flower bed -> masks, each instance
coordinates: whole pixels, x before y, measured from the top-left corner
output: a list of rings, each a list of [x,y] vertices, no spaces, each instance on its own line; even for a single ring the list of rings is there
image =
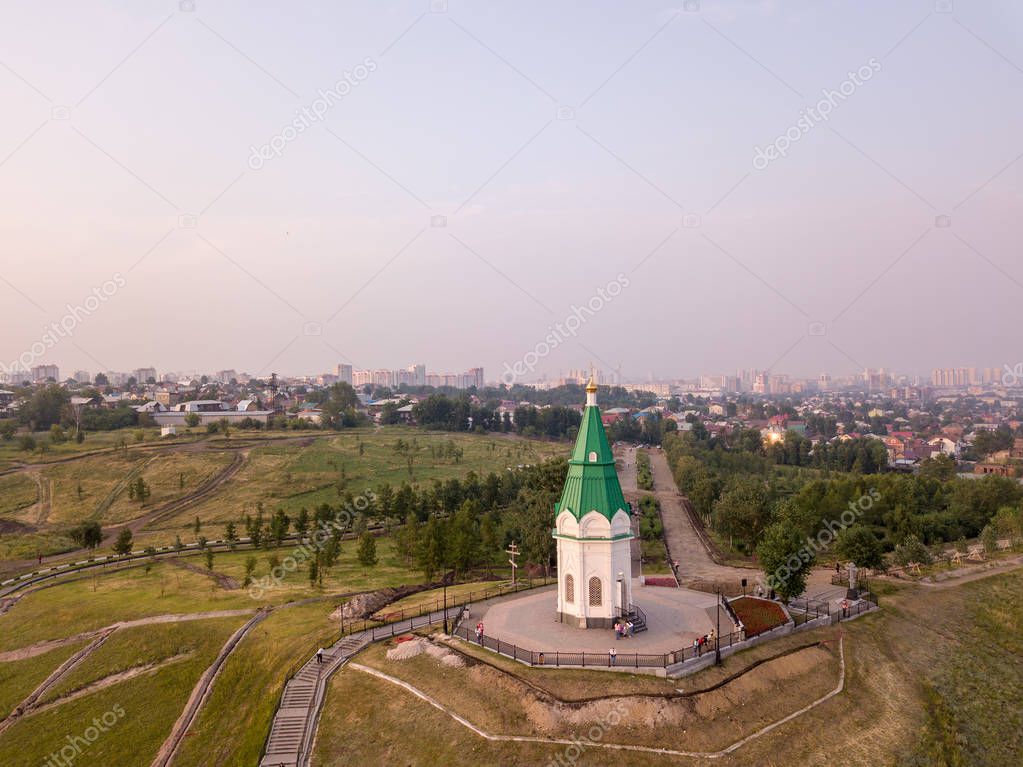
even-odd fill
[[[743,623],[747,637],[753,637],[787,623],[789,620],[783,608],[777,603],[769,600],[746,596],[729,601],[729,604]]]
[[[667,587],[676,588],[677,584],[673,577],[666,577],[644,576],[644,585],[649,586]]]

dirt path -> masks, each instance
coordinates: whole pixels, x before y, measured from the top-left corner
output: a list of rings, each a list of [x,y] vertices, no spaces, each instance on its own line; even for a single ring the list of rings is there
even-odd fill
[[[148,663],[110,675],[52,700],[44,703],[34,705],[25,711],[23,715],[41,713],[107,688],[116,684],[133,679],[140,676],[156,673],[165,667],[183,661],[190,657],[191,653],[182,653],[162,660],[156,663]]]
[[[250,631],[270,614],[270,609],[264,609],[236,631],[227,641],[214,661],[196,684],[184,709],[152,763],[152,767],[167,767],[173,760],[183,738],[209,696],[214,683],[228,658],[237,646]]]
[[[179,498],[161,505],[147,514],[128,523],[129,528],[136,533],[150,524],[179,513],[206,500],[237,474],[244,465],[249,455],[249,449],[239,449],[235,454],[231,463],[216,475],[207,480],[193,491]],[[116,528],[111,528],[112,534]]]
[[[678,490],[663,451],[652,449],[649,453],[655,490],[654,494],[660,499],[665,538],[671,555],[679,563],[677,576],[684,586],[686,580],[727,581],[736,582],[743,577],[752,578],[760,571],[754,569],[732,567],[717,564],[712,557],[707,546],[694,526],[689,514],[683,504],[685,500]]]
[[[103,630],[89,645],[74,654],[45,679],[34,691],[5,718],[0,721],[0,734],[12,726],[25,715],[31,712],[37,700],[63,678],[77,667],[107,640],[114,631],[114,629]]]
[[[918,580],[910,580],[880,575],[874,577],[878,579],[885,580],[895,583],[918,585],[930,589],[946,589],[992,576],[1006,573],[1023,566],[1023,554],[997,563],[992,563],[971,568],[961,576],[947,578],[938,581]]]
[[[174,566],[198,574],[209,577],[215,581],[220,588],[227,590],[236,590],[240,588],[240,583],[234,578],[212,570],[185,562],[177,557],[165,560]]]
[[[96,630],[80,633],[70,637],[40,642],[15,650],[0,653],[0,662],[9,662],[33,657],[63,646],[101,635],[105,632],[111,632],[117,629],[131,628],[148,625],[174,623],[230,617],[250,616],[257,612],[256,608],[246,609],[225,610],[183,614],[168,614],[118,622]]]
[[[626,500],[635,506],[641,494],[638,489],[637,482],[636,459],[636,448],[629,447],[616,452],[619,480],[622,491]],[[632,571],[634,578],[642,573],[642,549],[638,515],[634,515],[632,521],[632,531],[634,535],[630,548],[632,563]]]
[[[249,454],[249,450],[239,448],[232,462],[220,472],[186,495],[158,506],[147,513],[128,522],[103,528],[103,539],[100,545],[111,542],[123,527],[128,527],[134,535],[151,523],[178,513],[207,500],[236,475],[243,466]],[[2,563],[4,571],[14,571],[39,564],[48,564],[76,557],[90,556],[94,553],[91,549],[82,548],[46,557],[41,560],[35,559],[7,560]],[[111,500],[126,486],[127,478],[107,498]]]

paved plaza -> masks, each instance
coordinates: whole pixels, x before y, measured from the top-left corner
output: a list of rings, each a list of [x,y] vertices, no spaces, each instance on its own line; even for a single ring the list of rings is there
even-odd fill
[[[524,649],[547,652],[606,652],[615,642],[613,629],[580,629],[556,620],[556,595],[555,586],[472,606],[466,625],[473,626],[482,619],[488,636],[512,643]],[[716,595],[686,589],[646,586],[633,579],[633,600],[646,614],[648,630],[628,639],[619,640],[618,647],[620,653],[665,653],[691,646],[694,639],[715,630]],[[721,611],[721,633],[726,634],[733,629],[726,612]]]

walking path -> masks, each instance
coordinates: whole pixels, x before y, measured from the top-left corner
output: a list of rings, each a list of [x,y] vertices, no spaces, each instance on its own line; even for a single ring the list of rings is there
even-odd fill
[[[445,610],[439,610],[425,616],[415,617],[380,626],[346,636],[324,651],[322,662],[314,655],[286,682],[279,707],[275,715],[260,767],[305,767],[309,762],[328,681],[335,672],[348,662],[349,658],[370,643],[409,632],[415,628],[438,623],[444,620]],[[448,618],[454,620],[460,608],[451,606],[446,610]]]
[[[654,494],[660,499],[665,538],[671,555],[679,564],[677,575],[680,581],[693,580],[726,581],[736,582],[742,578],[755,578],[759,570],[719,565],[713,558],[683,505],[683,498],[678,489],[668,465],[667,459],[662,450],[649,450],[655,490]]]

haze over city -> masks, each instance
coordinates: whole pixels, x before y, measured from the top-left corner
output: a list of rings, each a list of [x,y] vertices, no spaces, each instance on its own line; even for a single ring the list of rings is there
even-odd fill
[[[15,361],[97,290],[104,294],[95,311],[77,314],[72,333],[31,361],[73,369],[245,370],[254,375],[320,373],[342,362],[369,369],[428,359],[433,369],[459,371],[481,364],[494,379],[615,280],[625,286],[535,364],[536,377],[595,364],[635,380],[733,372],[739,367],[842,376],[874,367],[927,376],[933,367],[1014,365],[1021,356],[1018,339],[1023,274],[1017,254],[1023,79],[1019,5],[993,2],[695,2],[483,5],[455,2],[310,5],[197,2],[7,4],[0,45],[0,221],[5,253],[0,282],[0,360]]]

